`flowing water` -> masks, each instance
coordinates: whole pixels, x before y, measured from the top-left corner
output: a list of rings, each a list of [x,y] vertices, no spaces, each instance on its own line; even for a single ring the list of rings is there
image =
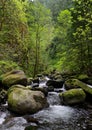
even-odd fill
[[[58,93],[54,92],[50,92],[48,96],[48,101],[50,105],[50,107],[45,109],[41,111],[40,111],[33,116],[38,119],[39,119],[39,120],[41,124],[41,126],[36,130],[87,130],[87,121],[89,118],[89,114],[86,110],[79,108],[75,108],[67,106],[60,105],[60,101],[59,98]]]
[[[56,92],[49,92],[47,99],[50,105],[48,108],[44,109],[33,115],[29,115],[35,118],[39,121],[39,123],[38,125],[33,123],[28,123],[24,117],[18,117],[12,114],[7,110],[5,112],[1,111],[0,112],[0,130],[92,130],[92,116],[90,116],[90,112],[82,108],[78,108],[60,105],[60,103],[59,94]],[[45,85],[44,82],[43,84]],[[92,115],[92,110],[91,113]],[[90,125],[91,127],[88,126]]]

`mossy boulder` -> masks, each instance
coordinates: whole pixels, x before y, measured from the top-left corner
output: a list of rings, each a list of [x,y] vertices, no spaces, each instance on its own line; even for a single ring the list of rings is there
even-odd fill
[[[87,82],[89,78],[87,74],[80,74],[78,77],[78,79],[86,83],[87,83]]]
[[[35,87],[30,90],[39,91],[41,91],[46,97],[48,94],[48,89],[45,87]]]
[[[67,91],[63,93],[61,93],[59,94],[61,101],[63,101],[64,104],[71,105],[78,104],[85,101],[86,96],[85,92],[81,89],[72,89]]]
[[[81,87],[77,84],[76,84],[74,79],[69,79],[65,81],[65,89],[68,90],[76,88],[77,88]]]
[[[15,84],[18,84],[26,86],[27,84],[27,78],[25,74],[22,70],[15,70],[11,71],[3,75],[2,76],[2,84],[7,88],[8,88]]]
[[[72,79],[71,82],[72,85],[75,86],[82,88],[86,93],[91,95],[92,97],[92,87],[90,86],[89,86],[81,81],[80,81],[77,79]]]
[[[11,87],[8,91],[8,104],[9,110],[10,110],[18,114],[25,114],[30,113],[32,114],[37,112],[45,107],[49,106],[48,105],[46,98],[42,92],[40,91],[33,91],[21,85],[15,85]]]

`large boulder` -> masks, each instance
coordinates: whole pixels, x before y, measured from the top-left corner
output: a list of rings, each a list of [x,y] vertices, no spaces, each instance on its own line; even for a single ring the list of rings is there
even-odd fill
[[[65,104],[71,105],[78,104],[85,101],[86,96],[85,92],[81,89],[72,89],[67,91],[63,93],[61,93],[59,94],[60,98],[63,102]]]
[[[22,70],[15,70],[11,71],[3,75],[2,76],[2,84],[7,88],[11,87],[13,85],[18,84],[26,86],[27,84],[27,78],[25,74]]]
[[[40,91],[33,91],[27,88],[22,86],[23,85],[15,85],[11,87],[8,91],[8,104],[9,110],[10,110],[18,114],[25,114],[30,113],[32,114],[37,112],[45,107],[49,106],[48,105],[46,98],[42,92]]]
[[[45,87],[33,87],[35,88],[31,88],[31,90],[37,91],[41,91],[46,97],[48,94],[48,89]]]
[[[68,81],[70,86],[80,87],[81,88],[88,94],[92,96],[92,86],[90,86],[86,84],[81,81],[80,81],[77,79],[71,79],[69,83],[69,79]]]
[[[67,79],[65,82],[65,89],[68,90],[76,88],[80,88],[81,87],[77,84],[76,84],[74,79]]]

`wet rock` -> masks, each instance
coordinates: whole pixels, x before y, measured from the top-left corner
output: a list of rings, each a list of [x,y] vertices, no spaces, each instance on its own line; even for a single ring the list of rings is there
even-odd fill
[[[53,92],[54,91],[54,87],[52,86],[48,86],[47,90],[49,91],[47,92]]]
[[[81,89],[72,89],[67,91],[63,93],[60,93],[59,95],[62,102],[63,99],[63,103],[66,104],[70,105],[77,104],[78,104],[85,101],[86,96],[85,92]]]
[[[29,123],[34,123],[38,125],[39,123],[38,119],[31,116],[28,116],[28,115],[24,117],[27,121]]]
[[[92,86],[86,84],[81,81],[80,81],[77,79],[69,79],[71,80],[67,80],[65,83],[65,86],[67,86],[67,88],[81,88],[85,91],[87,95],[87,99],[90,100],[92,96]]]
[[[35,83],[31,84],[31,86],[32,88],[39,87],[39,84],[38,83]]]
[[[38,83],[39,85],[39,77],[37,77],[33,79],[32,82],[34,83]]]
[[[39,127],[35,126],[30,125],[32,126],[28,126],[23,130],[37,130],[38,128]]]
[[[75,85],[75,80],[73,79],[69,79],[65,81],[65,89],[68,90],[76,88],[80,88],[80,85],[79,87],[76,83]]]
[[[40,92],[44,93],[45,97],[46,96],[48,95],[48,91],[46,87],[34,87],[36,88],[32,88],[32,90],[37,91],[42,91]]]
[[[7,97],[7,90],[6,92],[3,88],[0,92],[0,104],[2,104],[6,103]]]
[[[48,106],[48,104],[45,96],[44,95],[41,91],[33,91],[20,85],[15,85],[11,87],[8,91],[8,104],[9,110],[10,110],[18,114],[24,114],[31,113],[31,114],[35,113],[44,108]]]
[[[33,80],[33,78],[31,77],[29,78],[27,78],[27,85],[31,85]]]
[[[48,80],[46,84],[48,86],[53,86],[55,88],[62,88],[64,82],[61,80]]]
[[[4,85],[6,89],[10,87],[15,84],[18,84],[26,86],[27,84],[27,78],[24,72],[20,70],[14,70],[12,71],[11,71],[3,75],[2,76],[2,82]]]

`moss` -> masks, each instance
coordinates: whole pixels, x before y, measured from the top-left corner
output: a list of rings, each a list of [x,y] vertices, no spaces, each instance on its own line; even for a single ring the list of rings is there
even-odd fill
[[[86,92],[92,95],[92,88],[87,86],[88,85],[76,79],[73,80],[75,84],[76,85],[80,87]]]
[[[65,86],[66,90],[73,89],[73,88],[77,88],[80,87],[76,84],[74,79],[67,79],[69,80],[65,81]]]
[[[80,81],[77,79],[70,79],[72,80],[67,80],[66,83],[67,87],[69,85],[70,88],[74,87],[72,88],[77,88],[75,87],[80,88],[81,88],[86,92],[92,95],[92,88],[90,87],[86,84],[81,81]],[[73,87],[71,87],[71,86],[72,86]]]
[[[74,104],[79,103],[84,101],[86,97],[86,95],[82,89],[72,89],[70,90],[69,90],[65,92],[60,96],[62,96],[65,103],[70,104]]]
[[[12,86],[14,84],[28,85],[27,84],[27,78],[23,71],[19,70],[13,70],[15,71],[11,71],[3,75],[2,76],[2,82],[6,88],[8,88]]]
[[[10,75],[4,78],[3,80],[3,84],[4,84],[9,87],[14,84],[18,83],[21,79],[20,77],[24,77],[21,75],[12,75],[14,74]]]
[[[13,108],[16,108],[17,104],[17,100],[12,100],[13,94],[14,93],[10,93],[8,99],[8,104],[10,109],[13,110]]]
[[[18,88],[18,89],[14,87],[13,87],[9,90],[8,95],[8,103],[10,110],[15,111],[13,112],[18,112],[20,108],[20,111],[21,115],[23,110],[23,113],[25,108],[23,103],[23,107],[24,109],[23,108],[21,112],[21,109],[20,104],[22,107],[22,102],[23,102],[22,99],[26,99],[26,95],[25,92],[22,91],[22,89],[26,90],[23,88]],[[18,103],[21,101],[21,104]],[[29,90],[28,88],[27,90]]]
[[[25,90],[29,90],[31,89],[22,85],[15,85],[11,86],[8,90],[8,96],[10,92],[11,94],[11,92],[16,90],[16,88],[20,88],[19,91],[20,89]]]
[[[82,81],[87,81],[89,79],[88,75],[84,74],[82,74],[78,76],[78,79]]]

